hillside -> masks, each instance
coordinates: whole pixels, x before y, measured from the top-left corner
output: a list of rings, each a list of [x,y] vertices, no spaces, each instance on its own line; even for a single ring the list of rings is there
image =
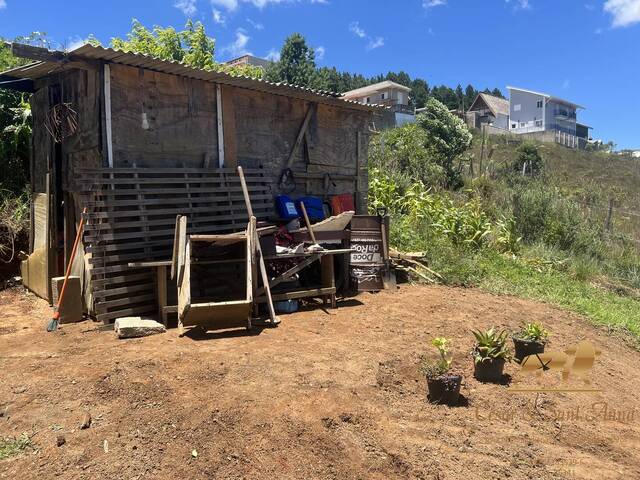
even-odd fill
[[[609,201],[613,199],[612,224],[612,232],[630,236],[635,240],[640,241],[640,160],[623,157],[602,152],[594,152],[569,149],[557,144],[537,143],[544,160],[547,179],[551,186],[557,187],[566,195],[590,210],[594,216],[606,218],[609,206]],[[482,169],[499,170],[517,156],[517,149],[521,143],[505,137],[492,135],[487,137]],[[475,134],[471,150],[477,170],[482,148],[482,135]]]

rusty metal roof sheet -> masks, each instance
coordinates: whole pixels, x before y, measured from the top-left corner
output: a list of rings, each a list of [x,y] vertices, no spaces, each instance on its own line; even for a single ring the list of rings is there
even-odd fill
[[[343,99],[338,93],[313,89],[306,87],[284,83],[275,83],[264,80],[195,68],[173,61],[163,60],[147,55],[86,44],[68,53],[64,62],[40,61],[8,70],[0,74],[4,77],[35,80],[46,76],[52,73],[74,68],[73,62],[80,60],[94,60],[136,67],[140,67],[154,71],[165,73],[248,89],[332,105],[344,108],[369,111],[382,110],[385,106],[365,104]]]

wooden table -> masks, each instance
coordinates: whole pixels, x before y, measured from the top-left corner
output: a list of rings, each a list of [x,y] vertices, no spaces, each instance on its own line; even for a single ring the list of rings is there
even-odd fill
[[[320,288],[301,290],[272,295],[273,301],[282,301],[301,298],[322,297],[325,304],[329,301],[332,308],[337,308],[336,299],[336,292],[333,255],[350,254],[352,249],[338,249],[315,252],[294,253],[265,256],[265,261],[297,258],[302,259],[299,263],[282,274],[269,280],[270,289],[287,280],[300,271],[319,259],[321,270],[321,284]],[[169,260],[164,261],[132,262],[127,265],[132,268],[155,268],[158,314],[163,324],[167,326],[167,317],[169,313],[177,313],[177,305],[167,305],[168,294],[167,269],[173,263]],[[267,300],[263,288],[258,288],[254,296],[255,302],[264,304]]]

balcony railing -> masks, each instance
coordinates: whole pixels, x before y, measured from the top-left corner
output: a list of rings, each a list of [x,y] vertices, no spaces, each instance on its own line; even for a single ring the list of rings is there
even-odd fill
[[[554,116],[557,118],[573,119],[574,121],[576,118],[576,112],[574,111],[560,109],[556,109],[555,111],[554,109]]]
[[[390,108],[396,113],[402,113],[414,115],[415,113],[415,107],[408,105],[398,104],[394,104],[396,105],[390,105]]]

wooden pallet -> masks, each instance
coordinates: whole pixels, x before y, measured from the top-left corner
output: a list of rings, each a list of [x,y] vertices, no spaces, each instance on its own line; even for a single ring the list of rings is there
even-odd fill
[[[85,251],[88,255],[90,285],[93,297],[91,312],[97,319],[108,323],[121,316],[155,314],[157,305],[154,272],[147,268],[130,268],[127,263],[169,259],[172,254],[175,221],[177,215],[185,215],[189,217],[188,234],[220,234],[244,231],[249,217],[245,205],[239,178],[234,169],[158,168],[77,169],[75,181],[79,188],[83,204],[88,207],[87,222],[83,239]],[[269,180],[261,169],[246,169],[245,175],[254,208],[254,215],[260,220],[266,219],[273,214],[273,198]]]

